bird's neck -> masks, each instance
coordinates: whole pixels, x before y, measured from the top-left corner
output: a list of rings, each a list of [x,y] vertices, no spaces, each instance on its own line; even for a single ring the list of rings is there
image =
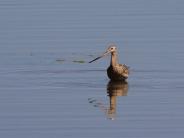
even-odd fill
[[[117,64],[118,64],[117,53],[118,52],[112,52],[111,55],[111,65],[114,66]]]

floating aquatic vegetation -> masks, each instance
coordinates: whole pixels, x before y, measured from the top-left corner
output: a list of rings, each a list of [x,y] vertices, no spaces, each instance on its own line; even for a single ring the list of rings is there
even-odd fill
[[[83,60],[73,60],[74,63],[85,63],[85,61]]]
[[[56,62],[62,63],[66,60],[63,59],[56,59]]]

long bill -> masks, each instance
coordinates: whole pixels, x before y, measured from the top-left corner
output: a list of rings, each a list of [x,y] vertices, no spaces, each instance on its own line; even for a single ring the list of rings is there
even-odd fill
[[[90,63],[91,63],[105,56],[110,53],[110,51],[106,51],[105,53],[98,57],[89,62]]]

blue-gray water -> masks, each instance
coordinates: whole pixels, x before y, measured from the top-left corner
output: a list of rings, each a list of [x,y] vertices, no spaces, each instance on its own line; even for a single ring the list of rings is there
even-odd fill
[[[183,63],[184,59],[184,2],[181,0],[113,0],[95,0],[91,1],[83,0],[4,0],[0,0],[0,137],[5,138],[48,138],[52,137],[75,138],[123,138],[161,138],[165,137],[170,138],[176,137],[183,138],[184,134],[184,67]],[[116,97],[116,112],[112,118],[108,113],[110,106],[109,99],[106,88],[109,80],[106,75],[106,69],[109,63],[109,57],[105,58],[90,64],[86,63],[103,52],[112,41],[118,45],[119,61],[125,63],[131,67],[131,71],[127,86],[126,96],[120,96]]]

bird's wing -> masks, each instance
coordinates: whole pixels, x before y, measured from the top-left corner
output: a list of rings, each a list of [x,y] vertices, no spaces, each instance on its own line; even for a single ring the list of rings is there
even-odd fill
[[[127,65],[123,64],[119,64],[120,69],[121,67],[120,71],[122,74],[126,73],[124,74],[129,74],[129,67]]]

